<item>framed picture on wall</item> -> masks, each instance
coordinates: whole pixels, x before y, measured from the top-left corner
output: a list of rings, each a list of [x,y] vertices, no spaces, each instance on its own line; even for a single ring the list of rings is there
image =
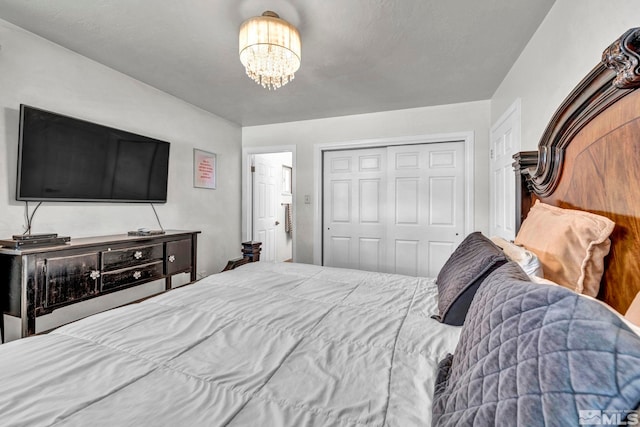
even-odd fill
[[[283,164],[282,171],[282,193],[285,194],[292,194],[292,167],[284,165]]]
[[[194,148],[194,187],[199,188],[216,189],[217,179],[217,157],[215,153],[208,152]]]

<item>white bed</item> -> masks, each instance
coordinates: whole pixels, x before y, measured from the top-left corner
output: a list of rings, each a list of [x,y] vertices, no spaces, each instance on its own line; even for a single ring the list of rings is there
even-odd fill
[[[461,328],[439,323],[429,317],[437,312],[437,288],[430,279],[286,263],[274,264],[259,262],[226,272],[148,300],[81,320],[45,335],[22,339],[2,346],[0,354],[0,410],[2,426],[99,425],[117,426],[134,425],[237,425],[290,426],[313,425],[413,426],[431,424],[431,403],[438,362],[455,349]]]

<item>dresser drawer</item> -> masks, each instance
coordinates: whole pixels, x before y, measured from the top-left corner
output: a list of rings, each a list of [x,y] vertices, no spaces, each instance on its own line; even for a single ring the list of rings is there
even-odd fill
[[[111,250],[102,252],[102,270],[106,272],[116,270],[133,266],[147,264],[154,261],[160,261],[163,257],[163,244],[155,244],[153,245],[141,246],[117,250]]]
[[[163,278],[163,262],[160,261],[155,262],[115,271],[105,272],[102,275],[101,292],[103,292],[125,287],[131,286],[158,279]]]
[[[64,305],[93,296],[98,293],[98,279],[100,275],[98,269],[98,252],[86,254],[58,257],[49,257],[38,260],[37,265],[36,308],[37,312],[47,312],[56,307]]]

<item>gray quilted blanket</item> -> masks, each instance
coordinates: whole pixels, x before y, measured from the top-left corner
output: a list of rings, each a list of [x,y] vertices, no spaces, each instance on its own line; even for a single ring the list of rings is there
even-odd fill
[[[482,426],[558,426],[608,424],[635,420],[640,399],[640,337],[632,332],[620,318],[599,302],[587,299],[561,287],[536,284],[524,280],[527,276],[513,263],[508,263],[491,274],[478,291],[470,308],[449,371],[449,377],[435,389],[433,426],[467,425]]]

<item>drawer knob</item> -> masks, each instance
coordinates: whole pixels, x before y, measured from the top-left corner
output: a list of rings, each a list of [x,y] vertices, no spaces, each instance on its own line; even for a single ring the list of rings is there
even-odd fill
[[[133,274],[134,279],[138,280],[139,279],[141,278],[142,274],[140,271],[135,271]]]
[[[90,274],[90,278],[94,280],[98,279],[100,276],[100,272],[97,270],[92,270]]]
[[[176,257],[174,256],[176,255],[171,255],[168,257],[168,261],[172,263],[175,262]]]
[[[138,259],[142,258],[143,254],[142,255],[142,251],[136,251],[134,254],[134,258],[137,259]]]

